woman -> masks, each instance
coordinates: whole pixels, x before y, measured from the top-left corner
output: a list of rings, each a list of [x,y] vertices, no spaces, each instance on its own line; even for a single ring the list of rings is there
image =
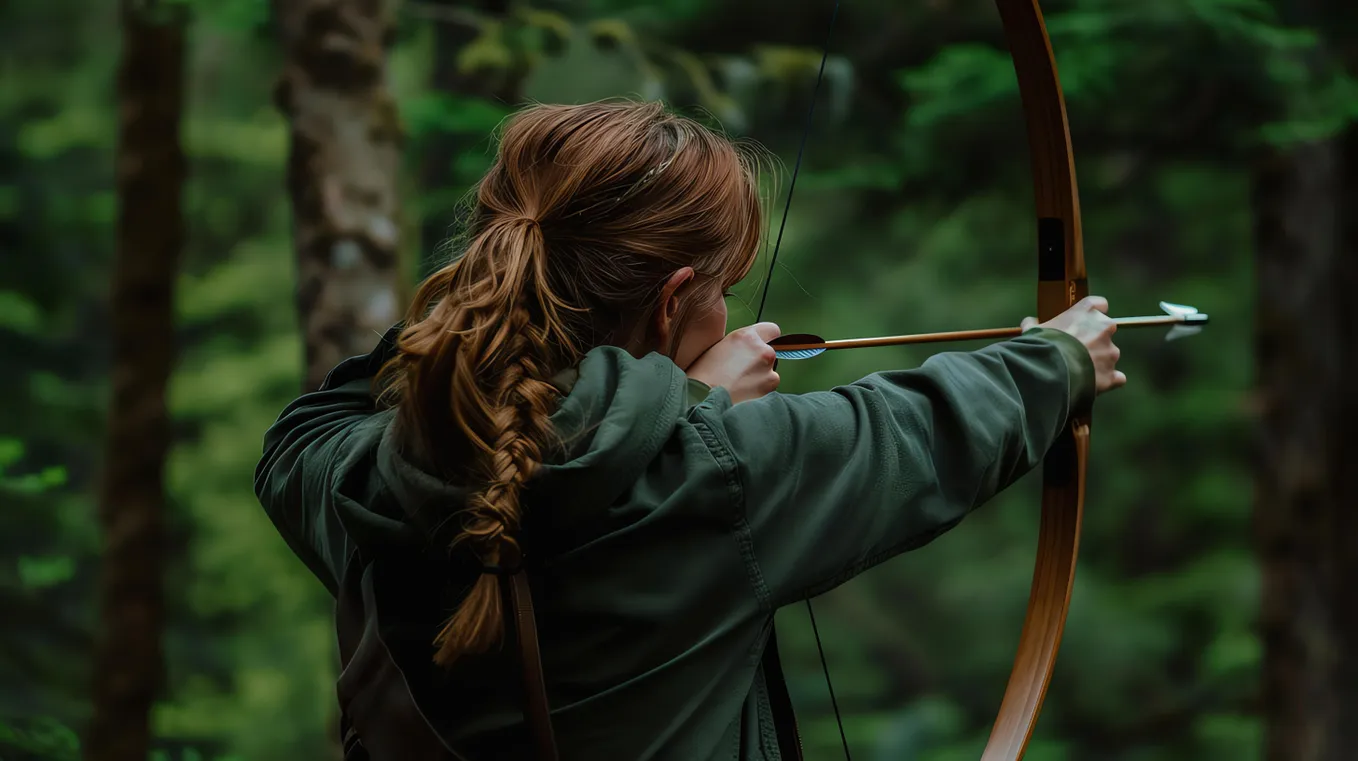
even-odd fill
[[[522,564],[531,589],[555,744],[563,758],[624,759],[780,758],[762,658],[777,608],[821,593],[897,554],[922,546],[1036,465],[1070,417],[1100,392],[1123,384],[1105,301],[1092,299],[1010,341],[974,352],[938,355],[916,370],[878,373],[831,392],[778,395],[769,322],[725,334],[724,292],[752,269],[763,228],[755,171],[729,141],[652,103],[530,107],[507,124],[495,163],[478,187],[464,253],[423,283],[406,320],[369,355],[340,364],[319,391],[295,401],[268,432],[255,488],[287,543],[341,602],[341,650],[350,666],[339,684],[353,748],[428,743],[388,753],[476,759],[538,758],[526,725],[519,650],[507,642],[499,583]]]

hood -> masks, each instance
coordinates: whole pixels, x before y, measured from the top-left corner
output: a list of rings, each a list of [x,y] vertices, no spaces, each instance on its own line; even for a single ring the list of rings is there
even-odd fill
[[[555,541],[580,534],[582,528],[604,515],[610,506],[624,498],[653,463],[689,407],[705,398],[711,389],[689,378],[667,357],[654,353],[639,359],[616,347],[598,347],[589,352],[577,369],[560,374],[553,382],[565,394],[550,420],[567,447],[533,475],[522,497],[525,533],[530,536],[551,536]],[[414,459],[405,456],[389,424],[377,450],[377,470],[384,485],[412,526],[437,544],[446,545],[456,533],[457,523],[449,519],[466,504],[469,488],[447,482],[421,468]]]

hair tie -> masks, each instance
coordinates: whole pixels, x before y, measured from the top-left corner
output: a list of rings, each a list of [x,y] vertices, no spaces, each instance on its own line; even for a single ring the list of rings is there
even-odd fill
[[[512,576],[523,569],[523,556],[518,544],[515,540],[505,535],[501,534],[499,538],[498,558],[496,563],[490,564],[482,563],[480,567],[481,573],[498,576]]]
[[[512,576],[516,574],[522,570],[522,566],[508,567],[497,565],[482,565],[479,572],[483,575],[491,575],[499,577]]]

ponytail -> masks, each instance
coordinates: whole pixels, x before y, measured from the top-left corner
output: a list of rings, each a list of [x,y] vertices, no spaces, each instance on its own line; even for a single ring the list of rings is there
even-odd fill
[[[522,492],[555,439],[550,422],[557,395],[549,380],[559,360],[576,361],[572,338],[557,326],[563,303],[553,294],[546,275],[544,242],[539,222],[528,216],[501,216],[475,233],[463,257],[426,280],[417,293],[398,344],[401,356],[383,371],[389,377],[399,374],[404,399],[400,424],[414,441],[424,458],[447,477],[471,464],[461,475],[479,486],[460,513],[461,529],[450,546],[469,550],[483,566],[511,569],[521,561],[517,536],[522,524]],[[485,652],[502,641],[505,617],[496,576],[483,572],[437,636],[435,662],[449,666],[462,655]],[[453,431],[459,433],[460,447],[448,438]]]

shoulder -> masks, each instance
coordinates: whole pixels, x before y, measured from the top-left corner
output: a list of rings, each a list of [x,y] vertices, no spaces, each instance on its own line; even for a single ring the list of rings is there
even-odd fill
[[[593,349],[579,366],[576,376],[562,386],[565,394],[552,422],[565,447],[535,478],[554,503],[553,510],[566,521],[598,514],[601,506],[613,505],[638,521],[654,511],[691,513],[695,510],[731,514],[730,486],[734,465],[723,435],[718,430],[722,408],[730,406],[726,391],[691,382],[680,368],[663,355],[653,354],[638,358],[612,346]]]

